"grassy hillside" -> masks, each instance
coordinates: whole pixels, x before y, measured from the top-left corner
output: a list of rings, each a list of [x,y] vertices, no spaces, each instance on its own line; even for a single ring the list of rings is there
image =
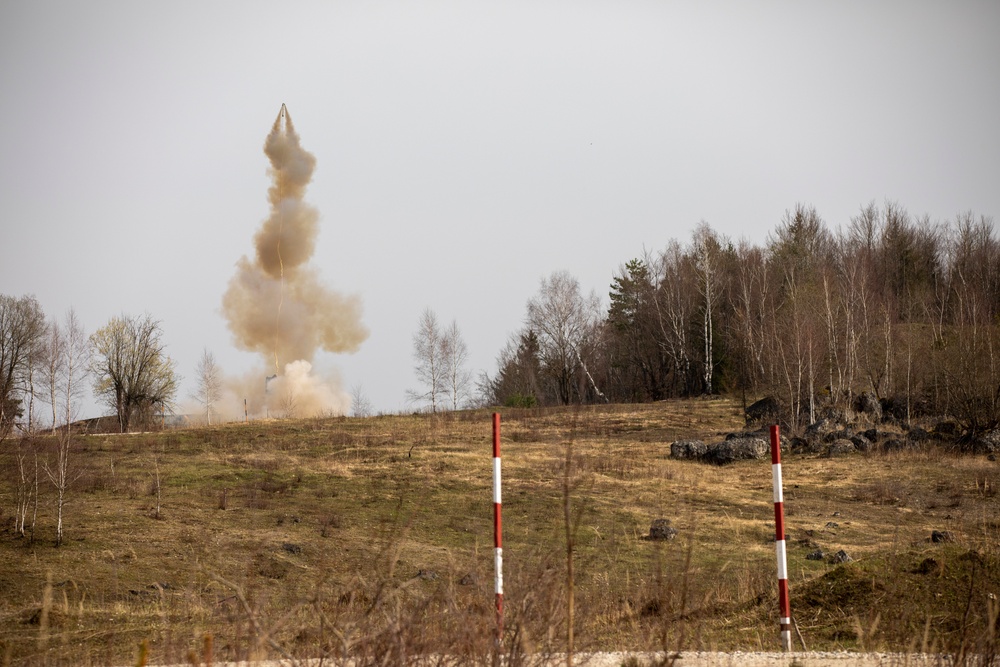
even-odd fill
[[[34,539],[16,536],[13,529],[15,453],[32,445],[7,441],[0,455],[0,517],[0,640],[5,661],[18,663],[135,664],[143,650],[149,662],[180,662],[200,658],[360,656],[435,652],[484,661],[492,649],[493,599],[491,423],[488,411],[453,414],[254,423],[136,435],[80,437],[71,455],[76,477],[66,510],[66,542],[54,548],[53,492],[44,479]],[[743,426],[737,406],[720,399],[642,405],[503,411],[505,646],[517,656],[565,650],[567,615],[567,507],[574,556],[574,627],[576,649],[778,649],[770,461],[719,466],[669,459],[670,442],[683,438],[714,440]],[[1000,464],[982,457],[958,457],[930,447],[916,451],[827,458],[785,455],[784,468],[792,612],[808,649],[838,648],[955,650],[995,638],[1000,582]],[[669,543],[642,539],[655,518],[668,518],[679,532]],[[805,558],[818,550],[830,555],[843,548],[854,560],[844,564]],[[951,541],[931,542],[934,530],[950,532]],[[52,443],[39,439],[40,462]]]

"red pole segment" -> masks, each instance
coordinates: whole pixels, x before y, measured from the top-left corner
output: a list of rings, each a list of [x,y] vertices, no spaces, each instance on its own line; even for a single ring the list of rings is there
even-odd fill
[[[495,571],[495,597],[497,628],[497,640],[498,644],[502,641],[503,627],[503,608],[502,539],[501,488],[500,422],[500,413],[493,413],[492,419],[493,425],[493,489],[494,523]]]
[[[779,426],[774,425],[770,427],[770,444],[772,463],[773,491],[776,535],[776,550],[778,575],[779,609],[779,620],[782,649],[787,652],[791,650],[791,635],[790,631],[791,621],[787,572],[786,548],[783,503],[782,478],[780,456],[780,433]]]

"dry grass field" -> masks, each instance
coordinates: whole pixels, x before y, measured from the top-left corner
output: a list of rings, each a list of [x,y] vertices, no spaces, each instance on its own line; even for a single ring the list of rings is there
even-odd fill
[[[260,658],[355,658],[358,664],[400,664],[411,656],[449,655],[455,664],[487,664],[494,648],[491,420],[487,410],[444,414],[262,422],[147,434],[87,436],[76,441],[63,547],[54,547],[53,494],[43,478],[34,537],[21,537],[13,531],[15,449],[36,446],[43,461],[50,442],[6,443],[0,455],[0,654],[3,664],[172,664]],[[640,405],[502,411],[505,626],[503,645],[510,664],[526,664],[566,650],[568,614],[567,551],[572,546],[575,650],[778,650],[771,462],[742,462],[723,467],[669,458],[671,441],[693,437],[712,442],[743,426],[740,409],[723,398]],[[959,456],[929,444],[915,451],[843,456],[787,455],[783,456],[792,614],[809,650],[996,651],[1000,585],[1000,464],[981,456]],[[668,518],[679,533],[671,542],[643,540],[655,518]],[[844,564],[805,558],[818,550],[830,555],[842,549],[854,560]],[[950,541],[931,542],[934,531],[948,531]]]

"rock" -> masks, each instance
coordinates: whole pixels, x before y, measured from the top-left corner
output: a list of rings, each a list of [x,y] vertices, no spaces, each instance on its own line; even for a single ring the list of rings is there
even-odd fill
[[[821,439],[828,434],[837,430],[837,424],[831,420],[825,419],[821,419],[808,425],[805,430],[806,437],[810,439],[817,438]]]
[[[856,451],[863,453],[870,452],[873,448],[873,444],[864,434],[857,434],[849,438],[854,445]]]
[[[769,452],[771,439],[770,434],[770,429],[759,429],[752,431],[745,431],[731,432],[725,435],[724,440],[760,439],[767,443]],[[790,451],[790,441],[785,435],[779,435],[779,446],[782,452]]]
[[[781,422],[784,411],[783,405],[774,397],[769,396],[756,401],[745,409],[745,417],[747,424],[776,424]]]
[[[296,555],[301,554],[302,550],[301,546],[293,543],[286,542],[281,545],[281,548],[286,552],[290,554]]]
[[[415,577],[424,580],[438,580],[438,574],[431,570],[419,569]]]
[[[837,438],[834,434],[840,430],[837,423],[827,419],[821,419],[808,425],[804,431],[804,437],[809,442],[808,450],[813,453],[821,453],[825,452],[825,444]]]
[[[910,429],[907,435],[907,440],[917,443],[924,442],[930,439],[931,436],[929,432],[918,426]]]
[[[836,441],[845,439],[849,440],[852,434],[849,429],[841,429],[837,430],[831,431],[822,436],[822,441],[828,444]]]
[[[853,558],[848,555],[843,549],[842,549],[837,552],[829,557],[829,560],[834,563],[840,564],[843,563],[852,562]]]
[[[884,441],[881,446],[881,450],[885,452],[904,451],[912,449],[914,444],[898,438],[891,438]]]
[[[670,453],[670,457],[676,459],[698,459],[705,455],[708,448],[706,444],[699,440],[682,440],[671,443]]]
[[[915,569],[914,572],[920,574],[931,574],[932,572],[936,572],[940,570],[939,563],[934,558],[928,557],[923,560]]]
[[[975,454],[994,454],[1000,452],[1000,430],[992,430],[987,432],[972,442],[971,451]]]
[[[767,439],[760,437],[744,437],[727,440],[710,446],[703,458],[718,465],[722,465],[741,460],[758,460],[768,458],[770,451],[770,444]]]
[[[827,528],[834,529],[839,528],[839,524],[835,522],[831,521],[826,523],[825,527]]]
[[[463,586],[475,586],[478,582],[478,576],[474,573],[467,573],[460,579],[458,583]]]
[[[897,396],[882,398],[880,402],[883,421],[888,421],[893,420],[898,421],[907,419],[907,403],[905,397]]]
[[[954,536],[950,531],[943,531],[933,530],[930,539],[932,543],[940,543],[953,542],[955,541]]]
[[[817,550],[806,555],[806,559],[808,560],[821,561],[825,559],[825,554],[821,550]]]
[[[819,450],[814,447],[813,443],[803,438],[797,436],[793,436],[790,441],[791,452],[796,454],[809,453],[817,453]]]
[[[948,420],[939,422],[932,427],[932,431],[934,435],[940,438],[955,438],[961,435],[961,428],[957,422]]]
[[[838,439],[827,446],[824,452],[824,456],[828,458],[838,457],[853,453],[856,451],[854,444],[851,440],[843,439]]]
[[[842,410],[834,406],[827,406],[820,414],[821,418],[832,421],[836,423],[841,423],[845,421],[845,415]],[[807,411],[803,410],[804,414],[807,414]]]
[[[855,398],[853,407],[855,411],[864,414],[869,415],[876,420],[880,420],[882,415],[882,409],[877,397],[871,392],[863,392]]]
[[[678,531],[674,528],[670,526],[670,520],[661,518],[653,521],[649,530],[649,535],[645,538],[652,541],[670,540],[674,539]]]

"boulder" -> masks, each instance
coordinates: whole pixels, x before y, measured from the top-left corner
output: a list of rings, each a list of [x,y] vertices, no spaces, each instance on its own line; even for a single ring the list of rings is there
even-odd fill
[[[936,423],[932,428],[934,435],[940,438],[956,438],[961,435],[961,428],[957,422],[948,420]]]
[[[977,454],[994,454],[1000,451],[1000,430],[992,430],[985,433],[978,438],[972,441],[971,452]]]
[[[768,439],[761,437],[740,437],[723,441],[710,446],[703,458],[708,461],[718,465],[722,465],[741,460],[761,460],[770,456],[770,444]]]
[[[809,440],[805,438],[795,436],[791,438],[791,452],[798,454],[814,454],[822,451],[822,443],[819,439]]]
[[[670,526],[670,520],[661,518],[653,521],[649,530],[649,534],[646,538],[647,540],[656,541],[670,540],[674,539],[678,531],[674,528]]]
[[[858,452],[867,453],[873,449],[873,444],[864,434],[857,434],[849,438]]]
[[[781,423],[784,412],[784,407],[775,397],[769,396],[761,399],[748,406],[745,411],[745,417],[747,424],[756,424],[760,425]]]
[[[839,457],[856,452],[855,444],[850,440],[841,438],[843,439],[838,439],[828,445],[824,452],[824,456],[828,458]]]
[[[808,425],[805,429],[805,436],[809,439],[822,439],[828,434],[838,430],[838,423],[827,419],[821,419]]]
[[[853,407],[856,412],[868,415],[875,420],[880,420],[882,415],[882,409],[879,401],[873,392],[863,392],[855,398]]]
[[[699,440],[682,440],[671,443],[670,452],[670,457],[676,459],[699,459],[704,456],[708,448],[706,444]]]
[[[884,397],[880,402],[884,421],[901,421],[906,419],[908,415],[907,403],[904,397],[900,396]]]

